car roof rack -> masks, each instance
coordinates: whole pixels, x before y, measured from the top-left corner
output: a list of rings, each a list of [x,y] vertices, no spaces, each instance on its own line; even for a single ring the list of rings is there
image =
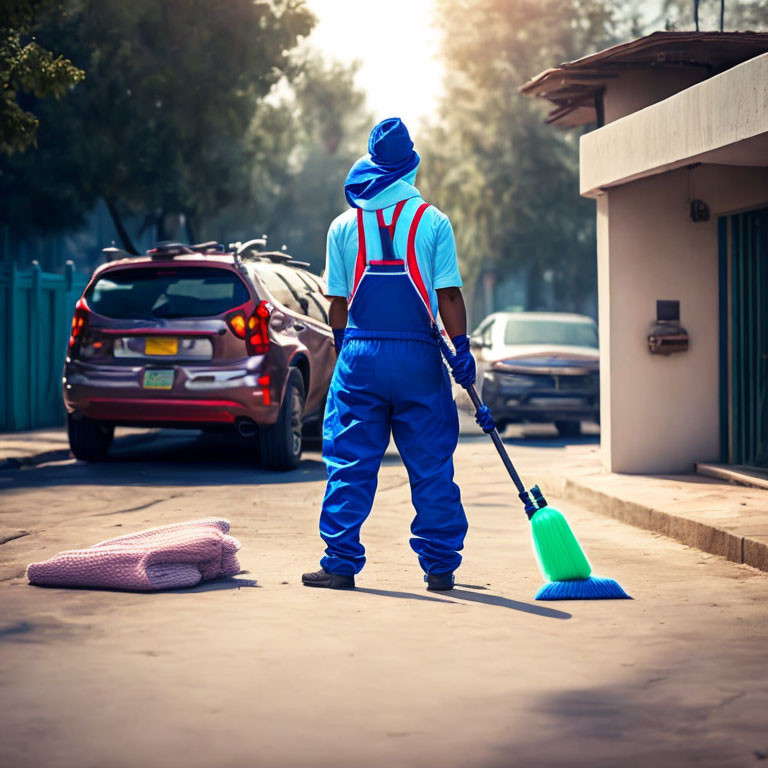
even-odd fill
[[[260,238],[252,239],[245,242],[237,241],[238,242],[229,243],[229,250],[241,255],[247,252],[260,251],[266,247],[267,243],[267,236],[264,235]]]
[[[196,244],[189,246],[193,252],[205,254],[223,254],[227,252],[227,250],[223,244],[216,241],[207,241],[207,242]]]
[[[291,255],[283,252],[273,252],[275,251],[265,252],[260,251],[258,252],[253,252],[238,254],[240,258],[246,261],[258,261],[269,262],[297,268],[311,268],[311,264],[307,262],[294,259]]]
[[[105,257],[107,261],[112,261],[120,259],[136,257],[132,254],[123,249],[113,246],[106,247],[102,249],[102,253]]]
[[[190,247],[182,243],[170,241],[161,241],[156,244],[154,248],[147,250],[146,255],[150,256],[154,258],[159,257],[171,257],[182,255],[193,254],[194,252]]]
[[[242,261],[262,261],[285,265],[290,267],[311,270],[311,263],[295,259],[284,251],[265,251],[258,248],[266,245],[266,236],[244,242],[231,243],[227,246],[217,241],[209,241],[192,245],[171,241],[160,241],[152,248],[146,251],[146,255],[155,258],[172,258],[177,256],[194,254],[209,255],[225,254],[229,252],[234,252],[235,258]],[[135,258],[136,255],[114,246],[102,248],[102,252],[108,261],[126,258]]]
[[[258,257],[271,261],[274,263],[286,263],[292,261],[293,257],[289,254],[281,251],[267,251],[263,252],[259,252]]]

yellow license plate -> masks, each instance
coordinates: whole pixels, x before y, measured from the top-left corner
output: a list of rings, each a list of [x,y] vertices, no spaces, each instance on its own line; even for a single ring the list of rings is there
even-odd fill
[[[145,341],[145,354],[150,355],[174,355],[178,354],[178,339],[173,337],[147,337]]]

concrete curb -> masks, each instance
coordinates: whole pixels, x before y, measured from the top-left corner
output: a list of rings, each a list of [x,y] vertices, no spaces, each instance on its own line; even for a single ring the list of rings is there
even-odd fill
[[[722,528],[696,520],[676,515],[668,511],[617,497],[589,486],[570,477],[552,477],[546,487],[550,493],[583,506],[599,514],[619,520],[630,525],[664,535],[705,552],[721,556],[733,562],[745,564],[768,573],[768,544],[758,540],[732,533]]]

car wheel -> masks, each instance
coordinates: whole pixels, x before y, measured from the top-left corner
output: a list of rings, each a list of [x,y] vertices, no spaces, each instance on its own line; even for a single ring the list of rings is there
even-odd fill
[[[102,461],[106,458],[114,437],[114,425],[94,420],[84,416],[76,416],[68,413],[68,435],[71,451],[77,459],[92,462]]]
[[[571,438],[581,436],[581,423],[578,421],[556,421],[555,426],[560,436],[566,438]]]
[[[266,468],[283,471],[296,469],[300,464],[302,448],[302,426],[305,398],[303,379],[299,370],[291,367],[289,374],[284,397],[276,424],[259,428],[259,444],[262,463]]]

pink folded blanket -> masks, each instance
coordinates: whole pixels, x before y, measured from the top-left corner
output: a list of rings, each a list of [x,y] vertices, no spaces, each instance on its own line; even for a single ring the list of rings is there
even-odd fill
[[[27,576],[31,585],[97,587],[141,591],[148,591],[193,586],[202,581],[236,574],[241,570],[236,553],[242,545],[228,534],[230,526],[226,520],[209,518],[162,526],[106,540],[85,549],[64,551],[43,562],[30,564],[27,568]]]

